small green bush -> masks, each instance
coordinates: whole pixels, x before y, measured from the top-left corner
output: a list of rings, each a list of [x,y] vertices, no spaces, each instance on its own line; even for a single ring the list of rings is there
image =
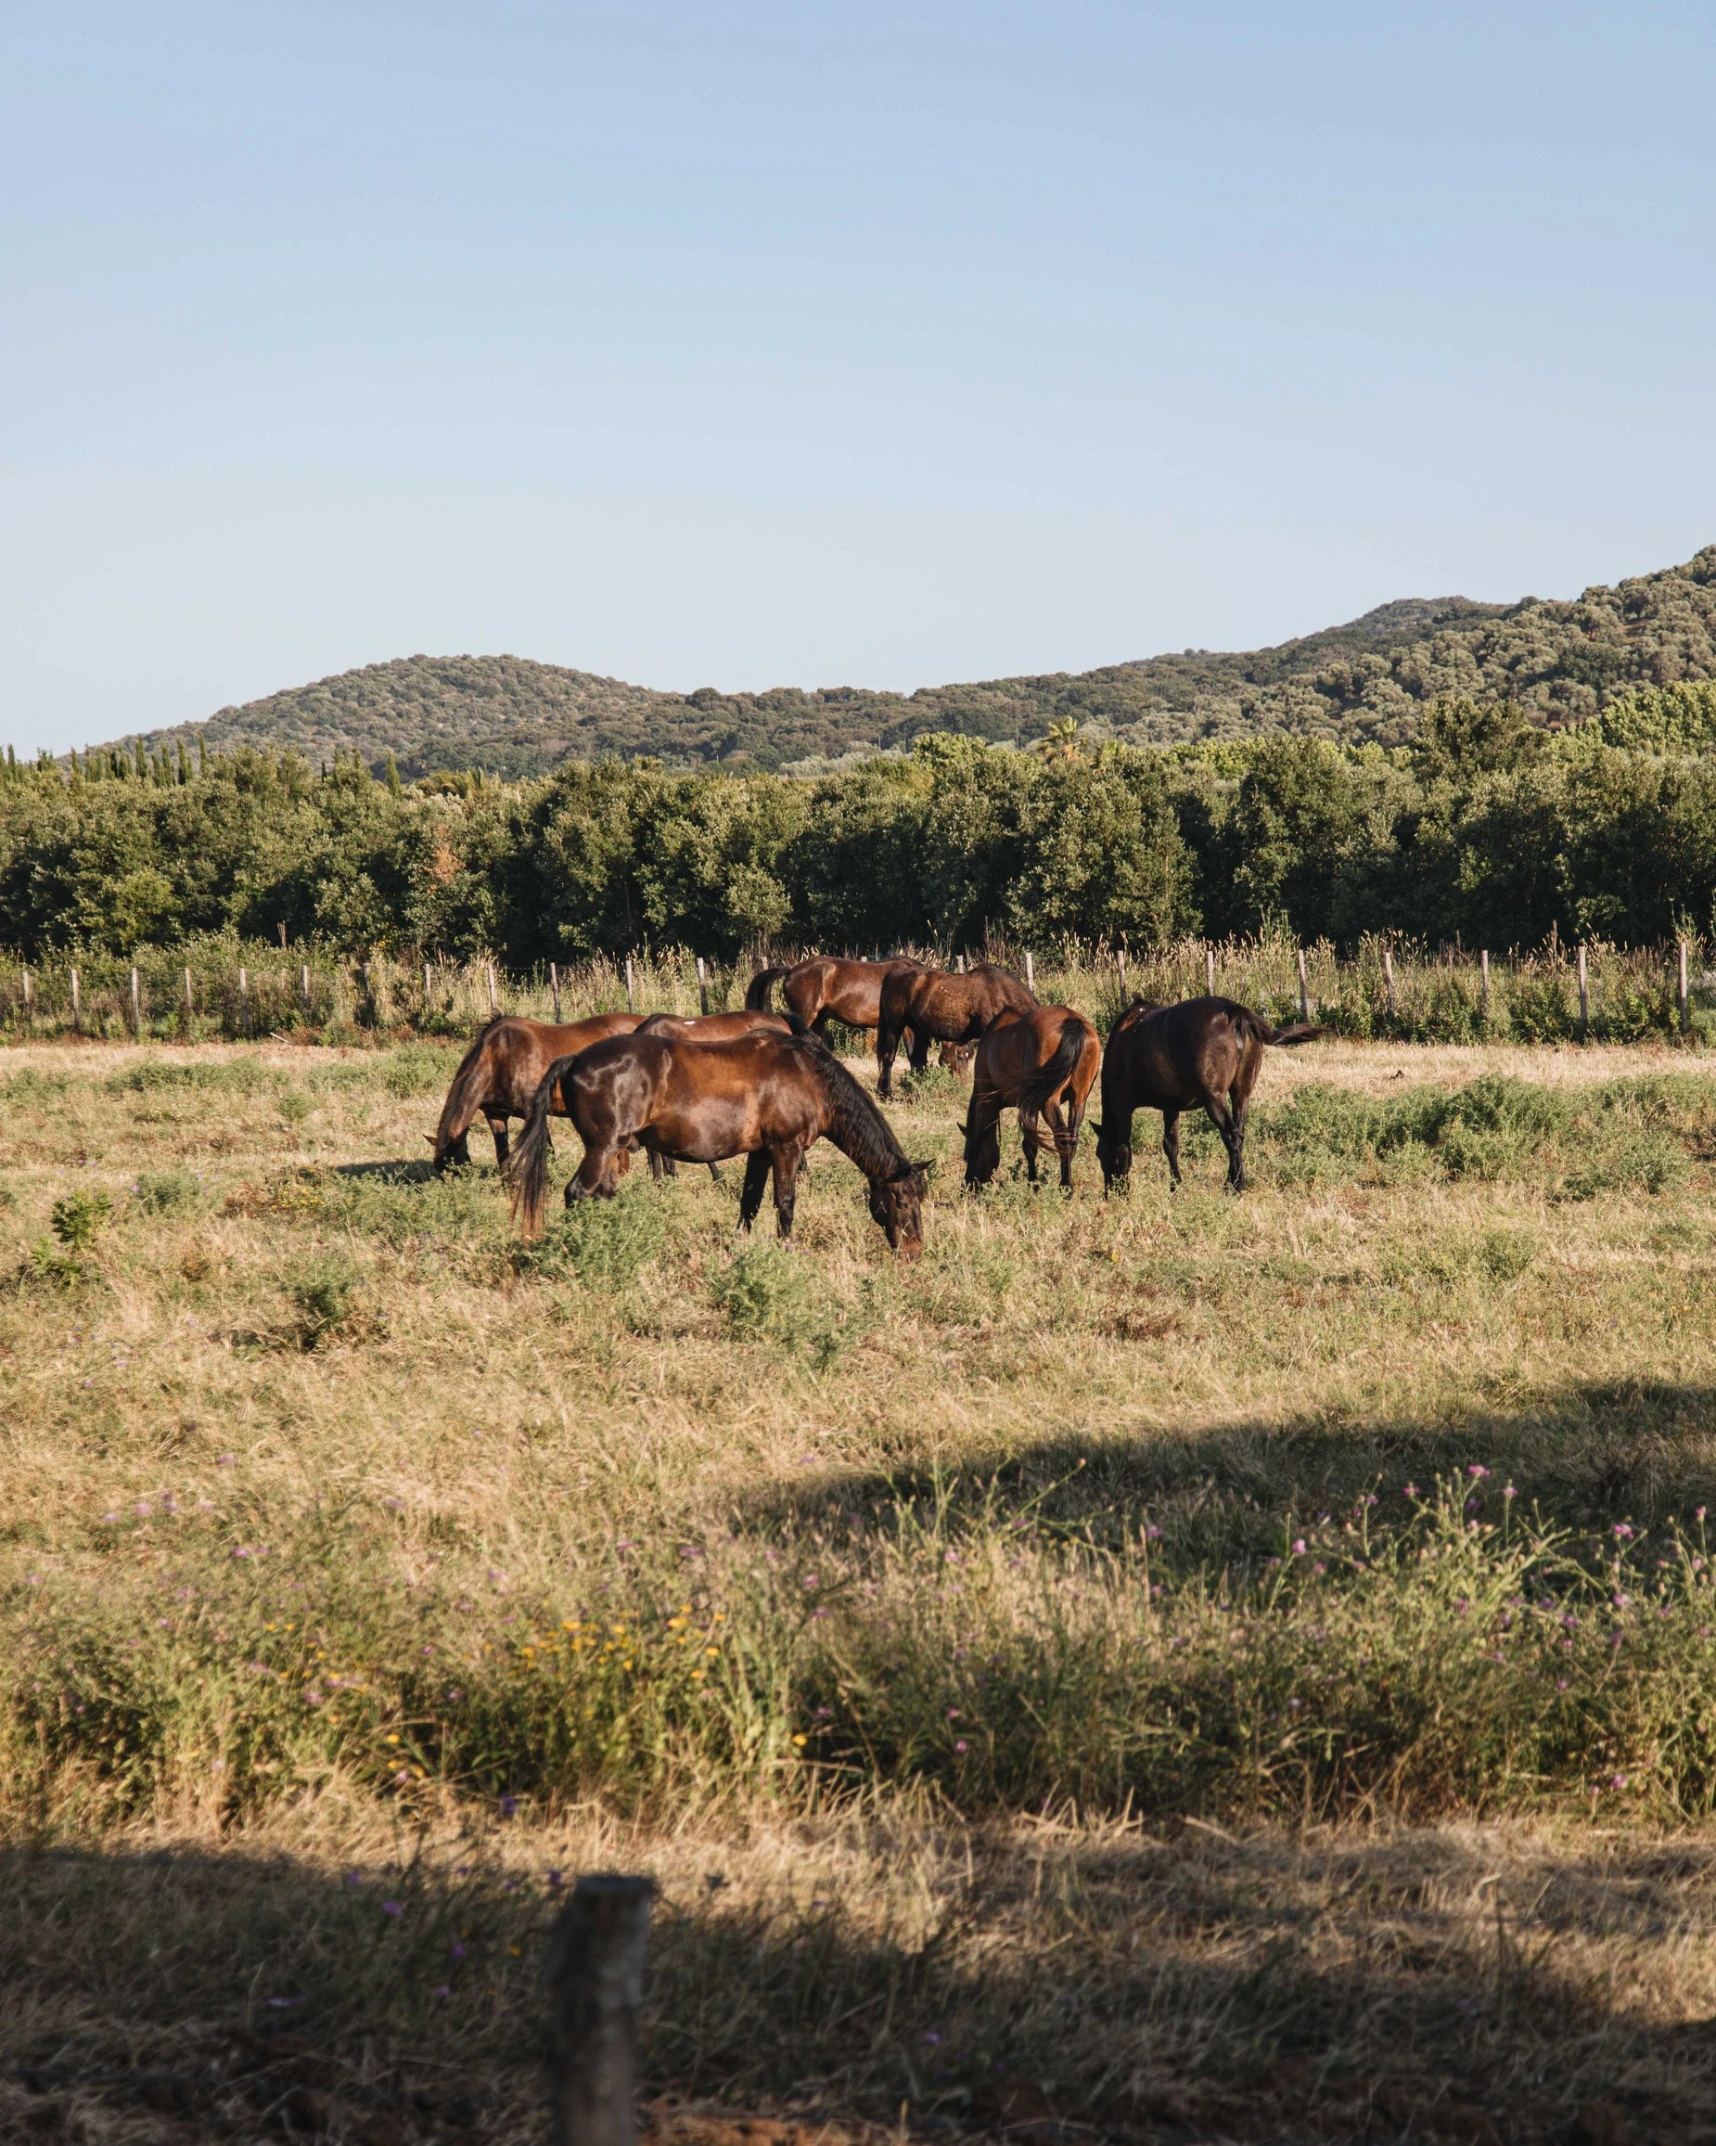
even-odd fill
[[[51,1213],[51,1226],[55,1237],[70,1254],[81,1254],[92,1248],[97,1234],[111,1216],[113,1202],[105,1192],[81,1192],[67,1195],[54,1202]]]
[[[381,1084],[390,1094],[403,1099],[442,1093],[448,1086],[459,1061],[456,1053],[420,1044],[411,1044],[387,1053],[381,1064]]]
[[[354,1263],[342,1253],[323,1253],[287,1281],[287,1294],[298,1313],[297,1339],[306,1351],[314,1350],[349,1327],[357,1310],[363,1276]]]
[[[665,1245],[669,1228],[667,1204],[657,1189],[634,1179],[612,1199],[577,1200],[547,1227],[539,1241],[514,1246],[514,1260],[518,1271],[558,1280],[573,1278],[589,1286],[615,1292],[628,1286]]]
[[[842,1321],[832,1307],[823,1301],[803,1263],[782,1245],[762,1244],[745,1251],[715,1275],[710,1285],[710,1299],[722,1314],[729,1332],[737,1339],[768,1342],[807,1357],[819,1372],[833,1363],[855,1337],[851,1322]]]
[[[141,1214],[166,1215],[190,1211],[201,1205],[205,1197],[205,1186],[194,1172],[180,1169],[140,1174],[132,1188],[132,1203]]]

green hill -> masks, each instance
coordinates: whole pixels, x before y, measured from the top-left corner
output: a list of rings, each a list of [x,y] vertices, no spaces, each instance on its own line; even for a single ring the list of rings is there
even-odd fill
[[[379,769],[391,751],[407,778],[439,769],[478,768],[507,777],[539,773],[569,758],[652,755],[679,765],[718,762],[775,768],[903,743],[928,730],[951,730],[1024,743],[1063,718],[1134,743],[1170,743],[1283,729],[1393,745],[1410,736],[1422,707],[1444,693],[1518,701],[1541,723],[1580,720],[1629,687],[1716,679],[1716,544],[1683,565],[1560,601],[1530,598],[1505,606],[1454,598],[1393,601],[1349,623],[1248,654],[1188,650],[1090,671],[924,688],[907,695],[853,688],[678,695],[511,656],[410,657],[341,674],[148,736],[151,745],[183,738],[220,750],[243,744],[300,751],[313,762],[354,750]]]

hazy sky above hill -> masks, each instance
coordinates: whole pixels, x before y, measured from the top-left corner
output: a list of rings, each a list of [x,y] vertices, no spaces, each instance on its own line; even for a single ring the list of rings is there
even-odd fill
[[[1050,4],[460,4],[63,4],[0,15],[0,743],[78,745],[401,653],[514,652],[662,686],[914,685],[1278,641],[1407,594],[1558,595],[1679,560],[1716,536],[1715,17],[1706,5]]]

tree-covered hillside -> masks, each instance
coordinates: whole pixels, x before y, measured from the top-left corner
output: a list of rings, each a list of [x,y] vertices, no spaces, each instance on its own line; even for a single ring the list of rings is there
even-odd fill
[[[1515,702],[1540,724],[1590,717],[1627,688],[1716,679],[1716,544],[1686,564],[1561,601],[1530,599],[1502,607],[1456,598],[1391,602],[1355,621],[1257,652],[1162,655],[1093,671],[923,688],[909,696],[854,688],[676,695],[516,657],[412,657],[352,671],[149,736],[151,748],[182,738],[224,751],[242,745],[299,752],[313,763],[356,752],[379,773],[391,753],[407,779],[440,769],[478,768],[509,777],[535,776],[569,760],[654,757],[670,764],[778,768],[866,749],[902,747],[927,732],[950,732],[1024,744],[1069,721],[1088,733],[1137,745],[1243,738],[1278,729],[1351,742],[1406,743],[1427,704],[1446,695]]]

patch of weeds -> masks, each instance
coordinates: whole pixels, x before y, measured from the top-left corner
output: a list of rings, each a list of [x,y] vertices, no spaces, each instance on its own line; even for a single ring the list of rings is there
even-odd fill
[[[254,1056],[233,1056],[216,1061],[184,1063],[146,1057],[110,1077],[106,1084],[109,1094],[146,1093],[170,1090],[241,1093],[253,1093],[264,1085],[269,1075]]]
[[[0,1211],[9,1211],[16,1207],[16,1197],[10,1185],[4,1181],[0,1181]]]
[[[251,1183],[242,1184],[229,1193],[221,1211],[229,1217],[249,1219],[265,1216],[304,1217],[322,1214],[325,1203],[324,1187],[318,1173],[306,1170],[273,1180],[262,1186]]]
[[[965,1106],[969,1098],[970,1080],[961,1078],[951,1069],[932,1063],[920,1073],[908,1071],[898,1085],[901,1101],[909,1105],[946,1103],[958,1110]]]
[[[286,1283],[286,1293],[298,1313],[296,1337],[303,1350],[311,1351],[352,1328],[361,1308],[362,1273],[348,1257],[331,1251],[310,1262]]]
[[[300,1125],[312,1115],[317,1106],[313,1098],[301,1088],[294,1085],[287,1085],[282,1087],[277,1099],[277,1107],[282,1118],[290,1125]]]
[[[0,1083],[0,1096],[10,1103],[26,1106],[56,1102],[64,1097],[68,1087],[68,1076],[55,1073],[45,1073],[33,1068],[24,1068]]]
[[[809,1272],[796,1256],[777,1243],[748,1248],[711,1279],[710,1297],[734,1339],[769,1342],[808,1359],[818,1373],[827,1370],[857,1338],[863,1323],[855,1317],[844,1317],[814,1289]]]
[[[615,1291],[630,1285],[641,1269],[660,1253],[668,1238],[669,1218],[657,1188],[641,1184],[622,1188],[614,1199],[586,1199],[574,1203],[533,1243],[514,1244],[513,1258],[516,1271],[555,1280],[574,1279],[592,1287]]]
[[[403,1099],[441,1093],[447,1086],[459,1059],[446,1050],[419,1044],[411,1044],[387,1053],[381,1068],[381,1084],[390,1094]]]
[[[1493,1227],[1479,1232],[1454,1231],[1427,1233],[1390,1247],[1383,1261],[1383,1278],[1394,1286],[1409,1285],[1421,1280],[1450,1285],[1475,1278],[1504,1284],[1516,1280],[1529,1268],[1537,1256],[1537,1243],[1530,1231]]]
[[[51,1211],[52,1239],[44,1237],[31,1246],[30,1262],[36,1277],[54,1286],[70,1290],[88,1279],[87,1260],[100,1230],[112,1214],[112,1202],[105,1192],[79,1192],[57,1199]]]
[[[202,1180],[192,1171],[179,1169],[140,1174],[132,1187],[131,1204],[140,1214],[153,1215],[182,1214],[200,1206],[206,1194]]]
[[[1584,1166],[1569,1175],[1563,1188],[1565,1198],[1584,1201],[1610,1191],[1643,1191],[1656,1196],[1684,1177],[1688,1161],[1679,1143],[1663,1133],[1643,1132],[1601,1147]]]

